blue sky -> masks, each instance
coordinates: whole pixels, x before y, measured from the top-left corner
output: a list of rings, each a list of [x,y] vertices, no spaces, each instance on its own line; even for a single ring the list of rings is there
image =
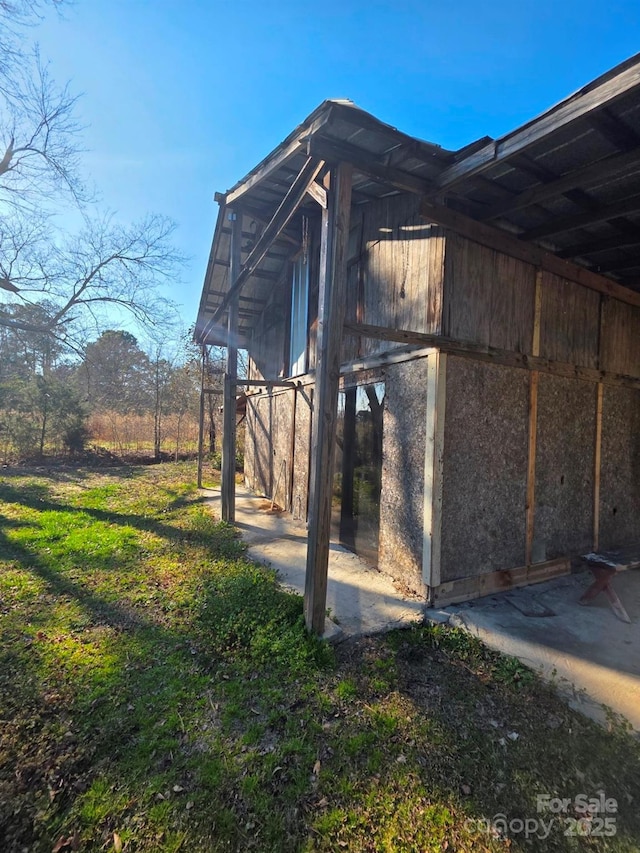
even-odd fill
[[[85,129],[86,169],[101,192],[103,204],[127,221],[153,211],[171,216],[178,224],[176,243],[191,259],[182,284],[170,295],[181,304],[185,326],[194,321],[217,210],[212,193],[226,190],[260,160],[326,97],[346,97],[401,130],[453,149],[485,135],[500,137],[640,49],[640,5],[637,0],[605,3],[586,0],[463,2],[331,0],[317,3],[268,0],[76,0],[61,18],[51,13],[34,33],[57,81],[70,81],[73,91],[84,94],[77,108]]]

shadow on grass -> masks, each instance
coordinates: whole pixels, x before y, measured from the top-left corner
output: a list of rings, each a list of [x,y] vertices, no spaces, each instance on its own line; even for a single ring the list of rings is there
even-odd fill
[[[503,838],[465,831],[465,821],[504,813],[511,820],[536,818],[536,794],[570,797],[594,793],[598,785],[619,801],[618,833],[609,850],[638,850],[640,815],[625,794],[640,790],[639,752],[627,736],[608,734],[569,711],[545,687],[459,634],[423,629],[344,644],[338,651],[338,669],[331,670],[329,650],[305,636],[301,618],[301,601],[278,590],[273,574],[243,559],[231,528],[214,526],[206,517],[191,531],[144,516],[74,506],[54,499],[44,490],[3,486],[0,499],[48,513],[84,513],[93,520],[129,526],[167,538],[187,561],[202,552],[217,565],[202,571],[180,621],[156,621],[152,604],[142,612],[126,603],[126,591],[112,601],[66,570],[50,555],[11,540],[10,531],[25,526],[21,520],[1,519],[0,555],[25,570],[9,583],[25,585],[11,606],[2,603],[0,666],[0,828],[5,850],[49,853],[60,839],[70,842],[64,849],[109,850],[115,832],[130,849],[167,851],[434,850],[506,849]],[[510,849],[575,851],[576,840],[557,833],[549,839],[514,837]],[[176,510],[194,501],[177,496],[166,504]]]

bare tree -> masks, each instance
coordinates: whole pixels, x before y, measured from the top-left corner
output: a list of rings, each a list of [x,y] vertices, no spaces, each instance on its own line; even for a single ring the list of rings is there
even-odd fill
[[[81,345],[87,336],[105,327],[108,313],[111,325],[115,313],[126,311],[142,324],[167,326],[174,318],[173,304],[159,294],[159,285],[176,282],[183,257],[170,245],[174,224],[163,216],[152,215],[133,225],[123,226],[108,218],[87,220],[85,228],[78,234],[61,242],[51,241],[43,230],[22,220],[21,227],[5,227],[0,221],[0,278],[14,287],[24,302],[39,302],[46,297],[48,307],[48,317],[36,325],[20,316],[8,306],[0,306],[0,325],[31,332],[49,332],[69,344]]]
[[[46,7],[58,7],[64,0],[0,0],[0,289],[13,295],[0,308],[0,325],[10,329],[50,334],[72,347],[80,348],[88,337],[114,324],[119,314],[127,313],[142,325],[167,325],[174,311],[170,302],[159,295],[160,286],[168,281],[175,285],[183,259],[170,244],[174,224],[163,216],[152,215],[137,224],[123,226],[110,216],[92,217],[86,212],[89,195],[80,176],[81,130],[75,116],[75,100],[66,87],[56,87],[36,48],[29,52],[23,49],[26,27],[37,22]],[[73,237],[62,236],[50,214],[69,202],[84,216],[85,226]],[[37,322],[14,309],[19,300],[23,305],[46,303],[46,315]]]
[[[37,23],[45,6],[60,7],[62,0],[0,0],[0,205],[6,209],[7,205],[40,212],[51,207],[56,200],[70,196],[77,201],[86,201],[87,194],[79,175],[79,127],[74,112],[76,98],[71,95],[67,86],[59,87],[53,81],[46,64],[42,62],[37,46],[25,49],[25,37],[29,27]]]

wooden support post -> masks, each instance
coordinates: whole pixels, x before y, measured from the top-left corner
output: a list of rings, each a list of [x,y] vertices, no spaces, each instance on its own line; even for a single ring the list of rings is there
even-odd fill
[[[205,392],[206,353],[206,346],[204,343],[201,348],[201,385],[199,407],[199,422],[198,445],[197,476],[197,487],[202,488],[203,451],[204,439]]]
[[[221,475],[222,513],[223,520],[231,523],[235,522],[235,467],[236,445],[236,399],[235,395],[237,375],[237,348],[238,310],[238,292],[235,293],[228,306],[227,343],[227,355],[224,379],[222,469]],[[231,288],[240,273],[240,260],[242,216],[240,211],[229,214],[233,217],[232,224],[230,259],[230,282]]]
[[[288,510],[293,513],[293,497],[294,485],[295,463],[296,427],[297,403],[298,389],[294,387],[292,398],[291,431],[290,440],[290,457],[289,480],[288,487],[289,495]]]
[[[601,465],[602,426],[604,385],[600,382],[597,386],[596,403],[596,428],[594,458],[594,494],[593,517],[593,547],[595,553],[599,550],[600,503]]]
[[[537,420],[539,372],[533,369],[530,374],[529,416],[528,433],[528,458],[526,504],[526,526],[525,565],[530,566],[533,561],[533,548],[535,517],[535,489],[536,467],[537,437]],[[534,320],[532,346],[532,356],[538,357],[540,352],[541,315],[542,309],[542,285],[543,273],[541,269],[536,270],[534,305]]]
[[[429,589],[429,600],[433,600],[433,590],[441,584],[441,545],[443,466],[444,460],[444,432],[446,397],[446,378],[447,354],[442,352],[435,352],[428,355],[427,362],[427,407],[425,437],[424,492],[423,505],[423,582]]]
[[[341,162],[331,169],[327,208],[322,210],[322,220],[315,404],[311,452],[310,505],[304,604],[305,620],[308,629],[319,635],[323,635],[325,622],[332,491],[341,349],[345,308],[347,271],[346,264],[350,217],[352,170],[351,165]]]

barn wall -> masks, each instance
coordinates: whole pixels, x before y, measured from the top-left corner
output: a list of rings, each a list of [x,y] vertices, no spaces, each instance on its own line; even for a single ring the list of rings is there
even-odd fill
[[[427,367],[427,359],[425,358],[386,368],[384,377],[386,382],[384,420],[380,534],[378,567],[403,585],[417,592],[422,592],[423,510]]]
[[[525,512],[528,448],[528,409],[529,377],[526,371],[449,356],[447,360],[442,504],[441,563],[441,582],[523,565],[525,554]]]
[[[415,194],[394,196],[354,208],[351,220],[346,315],[347,321],[432,333],[440,332],[441,300],[444,264],[444,231],[435,225],[425,224],[419,213],[420,200]],[[346,336],[343,345],[342,360],[346,361],[390,349],[395,345],[371,339]]]
[[[530,353],[533,333],[535,269],[530,265],[473,242],[448,231],[446,239],[442,329],[443,334],[458,340],[473,341],[512,351]]]

